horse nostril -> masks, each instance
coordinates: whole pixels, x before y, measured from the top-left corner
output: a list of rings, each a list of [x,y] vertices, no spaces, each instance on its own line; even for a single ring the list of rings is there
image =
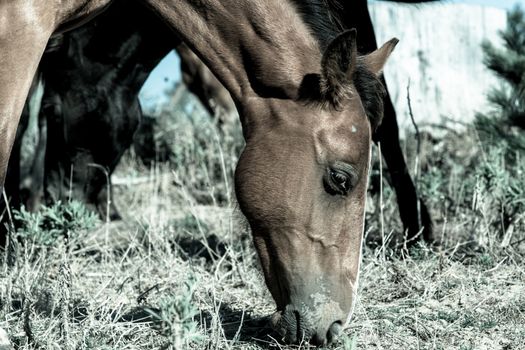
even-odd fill
[[[327,329],[327,324],[318,319],[318,326],[308,313],[303,313],[299,311],[292,305],[288,305],[284,311],[277,312],[272,316],[271,323],[274,329],[282,335],[284,341],[293,344],[308,342],[315,346],[324,346],[333,343],[342,332],[342,321],[334,321]]]
[[[336,338],[340,336],[342,332],[342,325],[341,321],[335,321],[330,327],[327,333],[326,338],[327,336],[327,341],[329,344],[333,342]]]
[[[318,331],[311,340],[311,343],[316,346],[322,346],[330,344],[336,340],[338,336],[342,334],[342,322],[336,321],[330,326],[326,333]]]

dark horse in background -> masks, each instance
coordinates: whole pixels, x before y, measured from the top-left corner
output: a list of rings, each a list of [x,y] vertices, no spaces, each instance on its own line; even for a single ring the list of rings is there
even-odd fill
[[[330,343],[350,319],[357,288],[372,133],[380,124],[383,114],[383,87],[378,76],[398,41],[392,40],[367,55],[357,55],[356,30],[344,30],[343,20],[331,20],[343,13],[337,3],[320,1],[315,4],[289,0],[236,1],[230,0],[142,0],[154,11],[187,43],[214,73],[229,91],[238,109],[246,144],[238,163],[235,175],[235,189],[240,208],[251,226],[254,244],[259,256],[267,285],[276,303],[277,311],[271,320],[287,341],[293,343],[308,339],[315,344]],[[74,27],[105,9],[109,0],[71,0],[67,2],[49,0],[45,2],[25,2],[9,1],[0,3],[0,174],[3,179],[20,114],[46,43],[53,34]],[[376,134],[386,149],[391,131]],[[355,1],[347,13],[359,12]],[[414,208],[418,203],[414,193]]]
[[[39,67],[37,78],[41,78],[45,86],[41,104],[39,141],[30,173],[25,175],[26,182],[20,190],[20,154],[23,136],[28,126],[29,112],[29,97],[21,119],[9,164],[5,188],[12,208],[18,208],[22,204],[31,210],[37,209],[42,196],[47,204],[72,197],[85,203],[104,218],[119,219],[120,215],[110,199],[111,186],[107,186],[109,178],[123,154],[133,142],[133,136],[143,118],[138,96],[141,88],[154,67],[175,47],[181,59],[182,79],[187,88],[198,97],[205,108],[212,115],[232,115],[236,109],[229,94],[202,61],[184,44],[152,13],[138,3],[118,0],[96,19],[77,29],[56,38],[49,43]],[[32,90],[36,90],[36,80]]]
[[[69,33],[44,56],[39,71],[45,83],[44,95],[42,100],[41,119],[47,121],[47,152],[45,152],[45,166],[38,165],[32,168],[45,169],[43,176],[36,172],[34,190],[21,196],[19,192],[19,158],[21,138],[17,137],[10,162],[6,188],[12,207],[18,207],[22,201],[29,208],[35,207],[40,195],[39,182],[43,182],[44,196],[47,203],[74,198],[84,202],[103,217],[109,215],[109,219],[121,218],[108,193],[112,188],[106,184],[124,152],[133,143],[133,136],[142,118],[138,94],[148,75],[160,60],[175,46],[180,57],[183,81],[191,92],[197,96],[210,114],[232,113],[234,107],[229,94],[197,56],[150,13],[134,2],[125,5],[117,0],[107,11],[90,23]],[[379,142],[390,173],[391,183],[396,192],[401,219],[410,240],[422,230],[422,237],[430,242],[432,225],[426,206],[418,198],[400,146],[395,111],[387,92],[384,105],[385,109],[383,122],[373,136],[375,142]],[[343,13],[339,20],[344,28],[358,28],[358,48],[363,54],[378,49],[366,1],[359,1],[351,6],[335,1],[333,6]],[[27,124],[28,108],[26,108],[18,132],[21,136]],[[323,28],[312,28],[320,33]],[[316,2],[311,1],[313,11]],[[38,162],[44,157],[36,156]]]
[[[29,192],[19,193],[19,169],[21,138],[17,137],[10,160],[6,182],[6,190],[14,208],[22,202],[32,210],[39,201],[43,184],[45,202],[65,201],[69,196],[85,203],[102,216],[107,216],[106,204],[110,197],[106,183],[122,155],[129,147],[142,117],[138,96],[140,89],[152,70],[168,52],[180,42],[164,24],[141,4],[134,2],[117,1],[96,19],[77,29],[52,39],[39,66],[39,74],[45,86],[40,109],[40,124],[47,128],[47,133],[41,132],[40,138],[48,140],[34,158],[36,162],[46,161],[36,167],[45,173],[41,177],[36,170],[31,176],[33,181],[42,183],[34,184]],[[20,137],[27,125],[29,108],[25,108],[18,133]],[[110,205],[109,219],[117,219],[119,215],[115,207]]]

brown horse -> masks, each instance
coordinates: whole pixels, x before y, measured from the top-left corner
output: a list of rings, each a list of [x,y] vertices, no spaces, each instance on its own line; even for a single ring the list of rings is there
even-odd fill
[[[146,77],[156,64],[178,40],[155,16],[144,9],[144,5],[133,1],[114,0],[107,10],[94,21],[68,33],[59,45],[50,44],[54,51],[45,55],[39,70],[45,86],[41,115],[42,124],[50,135],[45,165],[33,164],[31,177],[25,177],[23,191],[19,193],[18,165],[21,142],[16,141],[11,155],[6,182],[6,190],[11,207],[18,208],[20,202],[29,208],[34,208],[44,190],[46,202],[76,198],[97,211],[104,219],[107,214],[108,188],[105,173],[111,174],[122,154],[130,145],[138,123],[142,119],[140,137],[146,137],[150,119],[143,119],[138,100],[138,93]],[[395,113],[387,91],[384,101],[385,115],[382,123],[373,135],[374,141],[381,143],[392,186],[396,191],[399,210],[409,244],[415,243],[421,229],[425,240],[431,241],[431,221],[424,203],[418,204],[417,194],[407,169],[399,141]],[[323,43],[335,36],[333,27],[358,28],[358,52],[371,52],[377,48],[366,0],[360,0],[350,4],[337,0],[326,2],[322,0],[296,0],[301,7],[301,14],[306,18],[309,26]],[[182,78],[188,89],[200,99],[204,107],[221,122],[225,118],[233,117],[235,107],[228,92],[199,58],[182,42],[176,48],[181,60]],[[155,159],[155,151],[149,143],[138,149],[147,160]],[[121,217],[111,201],[109,217],[115,219]],[[17,135],[22,135],[27,121],[22,118]],[[38,155],[46,154],[45,147],[39,146]],[[0,224],[0,244],[4,235]],[[97,133],[96,140],[88,136]],[[397,0],[404,2],[422,2],[418,1]],[[18,193],[24,194],[20,200]]]
[[[214,0],[193,1],[143,0],[155,11],[184,39],[228,89],[239,111],[246,144],[236,170],[236,192],[240,207],[249,221],[268,287],[276,302],[278,311],[272,320],[288,342],[310,339],[315,344],[329,343],[346,323],[351,313],[357,287],[372,132],[381,119],[383,87],[377,77],[397,41],[393,40],[366,56],[357,56],[356,32],[352,30],[339,34],[324,47],[312,34],[292,2],[283,0],[244,1]],[[0,4],[0,170],[3,178],[19,117],[39,60],[48,40],[53,33],[78,24],[100,11],[108,4],[109,0],[23,1],[8,0]]]

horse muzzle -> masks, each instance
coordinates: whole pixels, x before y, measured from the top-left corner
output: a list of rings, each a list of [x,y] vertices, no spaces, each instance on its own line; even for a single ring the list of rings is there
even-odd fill
[[[284,311],[279,311],[274,314],[271,321],[273,328],[282,335],[284,341],[293,344],[303,344],[307,342],[317,346],[323,346],[332,343],[342,332],[344,320],[343,313],[339,306],[332,302],[319,306],[315,310],[303,303],[297,306],[292,304],[287,305]]]

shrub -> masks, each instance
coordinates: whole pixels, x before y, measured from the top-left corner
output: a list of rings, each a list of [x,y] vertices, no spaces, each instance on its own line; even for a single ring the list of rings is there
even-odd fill
[[[97,214],[88,210],[81,202],[75,201],[70,201],[66,203],[62,203],[59,201],[49,207],[45,206],[38,212],[29,212],[24,207],[14,212],[15,225],[16,229],[15,235],[19,238],[32,241],[38,245],[51,246],[61,237],[70,238],[75,238],[83,231],[94,228],[99,221]]]
[[[194,319],[199,312],[198,308],[193,303],[193,299],[195,288],[195,281],[192,279],[185,283],[182,291],[178,291],[177,294],[161,299],[159,307],[159,311],[148,310],[157,324],[157,328],[162,335],[168,338],[168,348],[173,349],[181,349],[186,348],[191,344],[202,340],[202,336],[199,332],[197,323]]]

